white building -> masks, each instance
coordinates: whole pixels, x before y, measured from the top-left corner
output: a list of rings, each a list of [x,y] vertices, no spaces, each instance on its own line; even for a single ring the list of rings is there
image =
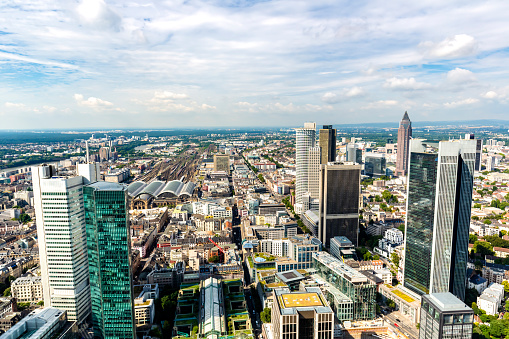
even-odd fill
[[[386,231],[385,230],[384,238],[394,244],[402,244],[404,240],[404,237],[403,232],[396,228],[392,228]]]
[[[30,277],[21,277],[12,282],[11,287],[11,293],[14,298],[16,298],[17,302],[37,302],[43,299],[42,286],[42,281],[40,276],[32,276]]]
[[[488,288],[484,290],[482,294],[477,298],[477,307],[485,311],[487,315],[497,315],[503,299],[504,295],[504,287],[501,285],[496,283],[492,283]]]
[[[303,209],[303,197],[309,193],[309,188],[308,184],[309,176],[309,152],[310,148],[314,147],[316,143],[316,123],[305,123],[303,128],[296,128],[296,171],[295,208],[296,214],[301,214],[305,212]]]
[[[34,199],[36,218],[44,304],[67,312],[67,316],[70,321],[83,322],[90,312],[90,293],[85,220],[83,197],[83,185],[90,182],[98,177],[95,164],[86,164],[90,167],[85,171],[79,168],[80,173],[85,173],[91,177],[86,178],[79,176],[67,178],[58,176],[54,167],[46,165],[32,167]]]

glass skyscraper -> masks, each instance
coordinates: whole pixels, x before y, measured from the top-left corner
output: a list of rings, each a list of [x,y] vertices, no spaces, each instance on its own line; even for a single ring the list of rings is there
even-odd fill
[[[127,211],[127,188],[120,184],[104,182],[98,182],[84,187],[84,200],[90,279],[92,308],[92,321],[94,329],[94,337],[106,339],[108,338],[131,339],[135,338],[135,331],[133,298],[132,277],[130,261],[130,240]]]
[[[438,153],[429,151],[431,146],[422,140],[412,140],[410,149],[406,233],[404,276],[404,286],[418,294],[441,293],[450,292],[463,300],[465,295],[466,266],[468,255],[468,244],[474,169],[476,153],[476,140],[467,140],[443,141],[438,144]]]

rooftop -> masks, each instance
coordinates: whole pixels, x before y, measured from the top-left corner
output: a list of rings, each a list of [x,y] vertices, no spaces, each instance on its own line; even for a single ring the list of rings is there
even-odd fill
[[[280,296],[282,303],[281,303],[284,308],[301,307],[327,306],[323,302],[317,293],[287,293]]]
[[[436,293],[430,294],[425,296],[432,304],[439,308],[439,310],[443,312],[446,311],[450,312],[451,311],[471,311],[473,310],[450,292],[445,293]]]
[[[120,184],[116,183],[101,181],[99,181],[89,185],[87,186],[90,187],[97,189],[95,190],[99,190],[118,191],[123,191],[127,189],[125,185]]]

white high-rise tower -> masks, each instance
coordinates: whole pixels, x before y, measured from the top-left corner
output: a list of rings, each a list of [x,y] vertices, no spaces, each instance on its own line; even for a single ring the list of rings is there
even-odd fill
[[[303,128],[296,128],[296,172],[295,195],[295,211],[298,215],[303,213],[310,207],[305,205],[309,205],[304,203],[304,196],[309,194],[309,171],[310,167],[309,164],[310,156],[309,158],[310,148],[315,147],[316,141],[316,123],[305,123]]]
[[[86,239],[86,230],[84,216],[83,187],[85,180],[89,182],[91,178],[85,178],[81,176],[71,177],[58,177],[54,167],[46,165],[32,167],[33,186],[40,260],[44,302],[46,306],[50,306],[67,311],[68,318],[72,321],[83,322],[90,312],[90,298],[89,275]]]

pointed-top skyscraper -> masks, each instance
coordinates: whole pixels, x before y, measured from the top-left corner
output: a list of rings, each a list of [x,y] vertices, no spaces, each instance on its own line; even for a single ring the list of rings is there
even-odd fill
[[[408,170],[409,146],[410,137],[412,136],[412,131],[411,122],[408,115],[406,111],[400,123],[398,131],[397,152],[396,175],[406,175]]]

